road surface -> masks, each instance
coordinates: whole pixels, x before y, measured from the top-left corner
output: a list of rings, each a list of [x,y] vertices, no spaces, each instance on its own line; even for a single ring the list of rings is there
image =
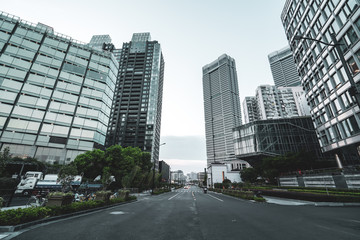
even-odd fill
[[[189,189],[180,189],[156,196],[143,196],[136,202],[110,208],[96,212],[35,226],[13,234],[6,239],[39,240],[90,239],[159,240],[163,239],[170,240],[193,240],[201,239],[212,240],[249,239],[253,240],[262,239],[273,240],[286,239],[328,239],[360,239],[360,207],[326,207],[304,206],[286,206],[264,203],[258,203],[211,192],[204,194],[200,188],[193,186]]]

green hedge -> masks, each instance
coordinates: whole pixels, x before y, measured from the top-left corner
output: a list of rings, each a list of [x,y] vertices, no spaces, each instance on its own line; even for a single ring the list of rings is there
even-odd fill
[[[254,195],[253,191],[248,191],[234,190],[222,189],[218,189],[214,188],[216,189],[209,189],[212,191],[220,193],[231,196],[248,200],[254,200],[260,202],[264,202],[265,200],[264,198],[255,196]]]
[[[158,195],[166,192],[170,192],[172,190],[168,189],[155,189],[153,193],[151,194],[156,195]]]
[[[327,195],[326,193],[322,193],[306,192],[305,191],[301,192],[294,191],[274,190],[261,190],[261,195],[278,197],[283,198],[296,199],[309,201],[318,202],[360,202],[360,197],[358,196],[331,194]]]
[[[126,200],[122,198],[111,199],[110,202],[98,201],[93,200],[84,202],[75,202],[69,205],[64,206],[36,207],[26,208],[12,209],[8,210],[0,211],[0,226],[15,225],[21,224],[49,217],[72,213],[85,210],[92,209],[104,206],[118,203],[137,199],[135,196],[129,196]]]
[[[3,211],[0,212],[0,226],[9,225],[17,225],[23,223],[29,222],[47,217],[52,215],[52,210],[46,207],[40,207],[36,208],[32,207],[33,208],[18,209],[14,209]]]

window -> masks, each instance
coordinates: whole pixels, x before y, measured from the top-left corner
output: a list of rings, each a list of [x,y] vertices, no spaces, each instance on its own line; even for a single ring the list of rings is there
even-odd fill
[[[357,74],[360,70],[358,66],[353,57],[352,57],[347,61],[351,71],[353,74]]]

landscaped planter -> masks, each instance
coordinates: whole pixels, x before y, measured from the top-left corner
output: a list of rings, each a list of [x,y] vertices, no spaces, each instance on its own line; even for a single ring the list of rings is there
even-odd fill
[[[119,198],[123,198],[124,200],[128,199],[130,191],[126,190],[121,190],[119,191],[118,192],[118,196]]]
[[[95,198],[96,201],[103,201],[108,202],[110,198],[111,194],[111,192],[96,192],[95,195],[96,195]]]
[[[66,195],[64,196],[50,196],[47,201],[46,206],[62,206],[71,204],[73,202],[74,196],[70,195]]]

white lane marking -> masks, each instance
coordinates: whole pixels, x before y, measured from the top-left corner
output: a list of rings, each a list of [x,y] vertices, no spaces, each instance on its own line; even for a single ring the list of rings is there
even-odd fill
[[[213,198],[222,202],[223,202],[223,200],[213,196],[209,194],[207,195]]]
[[[192,194],[194,201],[196,201],[196,198],[193,191]]]
[[[8,234],[0,234],[0,239],[2,239],[10,235]]]
[[[169,200],[173,199],[175,197],[180,194],[180,192],[178,193],[177,194],[173,196],[168,199]]]
[[[125,212],[119,211],[113,211],[115,212],[110,212],[110,214],[119,215],[125,214]]]

